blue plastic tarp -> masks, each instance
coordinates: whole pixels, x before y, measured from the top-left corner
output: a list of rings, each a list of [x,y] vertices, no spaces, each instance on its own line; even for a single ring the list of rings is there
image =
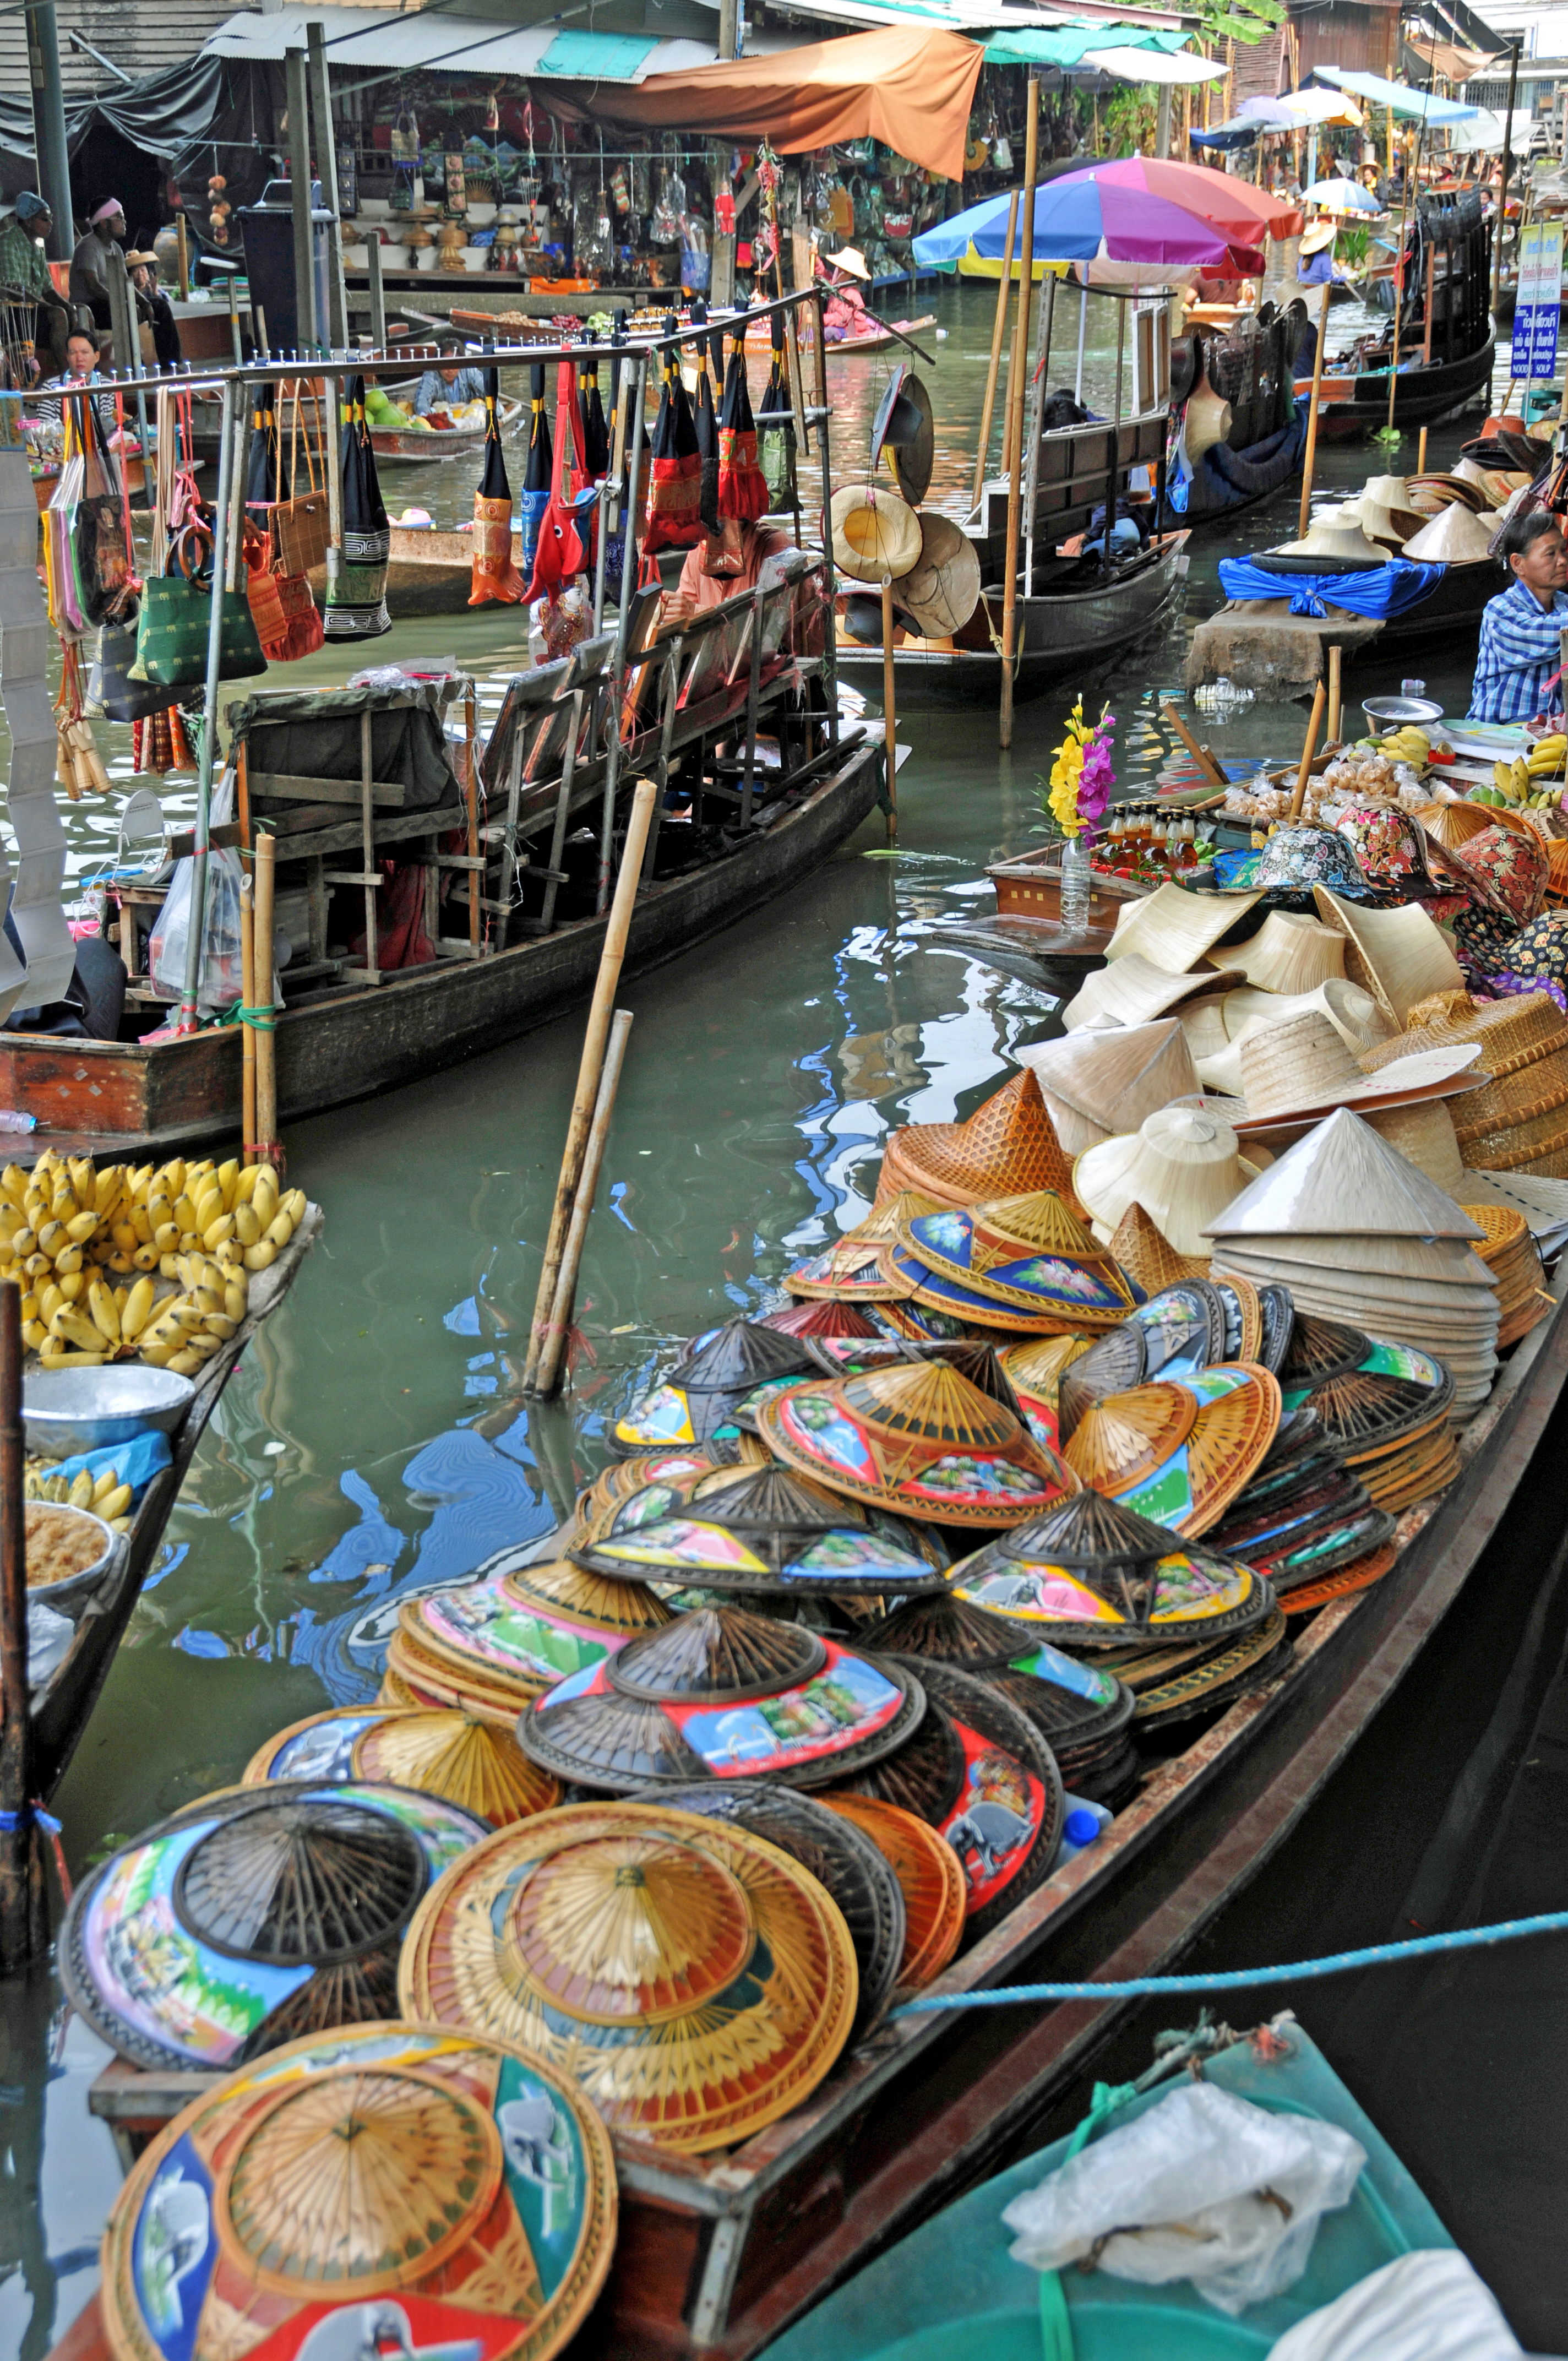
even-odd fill
[[[1365,72],[1318,67],[1313,70],[1313,79],[1382,104],[1400,117],[1423,117],[1429,124],[1439,125],[1474,120],[1482,111],[1479,107],[1441,98],[1402,83]]]
[[[1229,599],[1245,602],[1288,598],[1291,613],[1321,618],[1331,605],[1369,620],[1385,620],[1403,613],[1431,594],[1448,569],[1442,564],[1422,565],[1396,559],[1382,566],[1346,574],[1279,574],[1266,570],[1249,558],[1222,559],[1219,566],[1220,583]]]

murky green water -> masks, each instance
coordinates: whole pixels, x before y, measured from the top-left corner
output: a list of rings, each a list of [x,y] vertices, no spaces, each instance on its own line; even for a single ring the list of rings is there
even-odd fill
[[[200,1452],[108,1686],[59,1800],[70,1862],[234,1778],[268,1734],[330,1703],[370,1697],[397,1603],[417,1587],[457,1580],[502,1545],[545,1532],[602,1458],[600,1433],[662,1342],[764,1301],[794,1258],[861,1215],[888,1128],[965,1115],[1008,1074],[1011,1050],[1053,1027],[1049,1000],[925,939],[933,917],[991,906],[983,863],[997,849],[1022,850],[1069,697],[1021,706],[1012,754],[999,755],[989,712],[901,714],[901,856],[879,859],[880,820],[786,897],[620,993],[634,1025],[578,1301],[583,1339],[571,1395],[547,1411],[522,1401],[520,1371],[582,1030],[580,1014],[413,1087],[291,1127],[291,1175],[326,1208],[326,1231],[290,1301],[249,1350]],[[0,2350],[36,2361],[94,2287],[97,2233],[119,2178],[106,2131],[86,2116],[85,2089],[104,2053],[78,2022],[62,2034],[47,1971],[0,2009]],[[961,508],[971,469],[995,291],[976,286],[918,298],[949,330],[926,375],[938,414],[936,495]],[[1160,697],[1179,691],[1187,633],[1181,621],[1110,677],[1128,788],[1147,778],[1163,742],[1151,727]],[[456,654],[499,688],[527,652],[516,609],[399,627],[377,652]],[[1187,614],[1212,611],[1217,556],[1291,537],[1290,497],[1194,545]],[[847,474],[865,443],[886,359],[833,361],[834,436]],[[1221,751],[1290,751],[1300,740],[1299,710],[1254,708],[1201,732]],[[389,508],[415,500],[449,522],[468,509],[473,482],[452,464],[387,479]],[[117,799],[67,816],[77,869],[113,851]],[[1093,304],[1086,379],[1089,399],[1108,401],[1114,353]],[[1350,488],[1387,463],[1354,449],[1326,454],[1320,479]],[[1429,684],[1457,712],[1468,689],[1468,666],[1426,663]],[[300,681],[342,679],[344,657],[327,651],[295,670]],[[1459,429],[1433,433],[1430,465],[1457,452]],[[1398,685],[1375,667],[1354,677],[1359,694]],[[128,772],[128,731],[113,732],[117,763]]]

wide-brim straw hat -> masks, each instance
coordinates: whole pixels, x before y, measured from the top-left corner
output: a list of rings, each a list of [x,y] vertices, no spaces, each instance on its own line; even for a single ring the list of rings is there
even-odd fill
[[[1495,508],[1501,504],[1497,497],[1492,471],[1486,470],[1474,459],[1464,457],[1457,462],[1451,473],[1459,480],[1469,483],[1479,490],[1488,506]]]
[[[389,1708],[383,1706],[334,1707],[288,1726],[269,1739],[246,1766],[241,1784],[258,1784],[281,1779],[363,1777],[439,1795],[496,1826],[511,1824],[560,1803],[561,1785],[521,1752],[508,1718],[462,1709]]]
[[[1318,557],[1371,569],[1387,563],[1387,553],[1366,537],[1358,518],[1343,519],[1339,511],[1328,511],[1314,516],[1306,537],[1276,547],[1269,555]]]
[[[1450,564],[1469,564],[1491,559],[1491,532],[1465,504],[1455,500],[1413,533],[1404,545],[1407,559]]]
[[[1332,245],[1338,233],[1339,225],[1334,219],[1317,221],[1307,228],[1300,237],[1299,250],[1301,256],[1310,256],[1323,250]]]
[[[1327,1016],[1313,1009],[1277,1026],[1264,1026],[1245,1035],[1238,1044],[1246,1115],[1237,1129],[1267,1128],[1312,1120],[1340,1105],[1373,1106],[1450,1094],[1465,1087],[1464,1070],[1475,1065],[1475,1045],[1457,1045],[1391,1061],[1376,1074],[1365,1075]]]
[[[1090,973],[1075,997],[1063,1007],[1063,1021],[1070,1034],[1095,1027],[1140,1027],[1196,998],[1224,989],[1237,979],[1239,971],[1203,968],[1175,974],[1135,951]]]
[[[1373,994],[1395,1027],[1402,1029],[1411,1008],[1432,994],[1463,987],[1464,979],[1458,961],[1426,910],[1411,903],[1386,910],[1349,902],[1322,885],[1312,889],[1320,916],[1347,938],[1345,975]]]
[[[1074,1186],[1096,1232],[1107,1244],[1133,1202],[1140,1203],[1168,1243],[1182,1255],[1200,1258],[1209,1251],[1205,1226],[1255,1178],[1257,1168],[1243,1160],[1231,1126],[1210,1111],[1172,1107],[1148,1116],[1136,1133],[1110,1138],[1082,1154],[1074,1168]]]
[[[1497,818],[1496,809],[1475,804],[1461,796],[1449,800],[1437,799],[1418,807],[1410,816],[1418,821],[1425,835],[1450,851],[1455,851],[1472,836],[1485,831]]]
[[[1194,893],[1167,880],[1152,895],[1124,904],[1106,957],[1112,964],[1135,953],[1170,975],[1186,973],[1206,957],[1225,933],[1243,919],[1262,896],[1255,893],[1222,896]]]
[[[1222,957],[1226,969],[1240,971],[1249,986],[1282,995],[1310,993],[1326,980],[1344,975],[1344,944],[1343,935],[1307,915],[1271,910],[1258,932],[1239,944],[1228,945]]]
[[[1056,1137],[1036,1077],[1027,1068],[986,1100],[966,1122],[905,1126],[889,1135],[876,1195],[879,1209],[902,1190],[913,1190],[945,1204],[959,1205],[1048,1188],[1071,1198],[1071,1163]]]
[[[842,573],[857,580],[880,584],[885,575],[895,582],[910,573],[919,562],[922,548],[921,522],[916,511],[897,494],[874,485],[844,486],[833,494],[830,505],[830,529],[834,563]]]
[[[1435,472],[1407,478],[1411,506],[1428,516],[1440,514],[1444,507],[1456,502],[1474,512],[1488,506],[1482,487],[1457,474]]]
[[[1378,537],[1391,537],[1402,543],[1421,526],[1422,519],[1411,501],[1409,485],[1403,477],[1385,475],[1370,478],[1358,496],[1357,505],[1361,513],[1364,531]]]
[[[963,628],[974,613],[981,590],[981,571],[978,554],[960,526],[938,510],[918,512],[922,548],[916,565],[900,580],[895,604],[920,637],[944,638]]]
[[[1036,1072],[1055,1131],[1065,1151],[1074,1157],[1110,1136],[1136,1129],[1146,1115],[1177,1099],[1200,1093],[1200,1085],[1181,1025],[1173,1017],[1102,1030],[1082,1030],[1018,1050],[1019,1061]]]
[[[1349,1108],[1341,1107],[1314,1126],[1206,1224],[1206,1236],[1231,1241],[1291,1234],[1334,1237],[1343,1235],[1475,1238],[1480,1233],[1449,1196],[1387,1144]]]
[[[1354,1058],[1385,1039],[1393,1029],[1372,994],[1339,977],[1329,977],[1312,992],[1282,997],[1245,988],[1226,995],[1220,1005],[1219,1016],[1226,1034],[1224,1046],[1194,1060],[1205,1088],[1245,1101],[1245,1088],[1241,1060],[1242,1041],[1259,1029],[1277,1027],[1305,1015],[1316,1014],[1327,1019]]]

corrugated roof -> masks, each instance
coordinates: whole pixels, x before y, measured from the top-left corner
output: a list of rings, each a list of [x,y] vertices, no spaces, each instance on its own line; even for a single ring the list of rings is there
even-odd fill
[[[511,26],[434,8],[386,17],[362,6],[323,5],[232,15],[205,42],[206,53],[239,59],[280,61],[289,49],[306,47],[306,23],[322,23],[330,63],[343,67],[552,76],[627,84],[640,83],[649,73],[682,71],[718,60],[717,46],[697,41],[561,28],[554,23],[535,27]]]

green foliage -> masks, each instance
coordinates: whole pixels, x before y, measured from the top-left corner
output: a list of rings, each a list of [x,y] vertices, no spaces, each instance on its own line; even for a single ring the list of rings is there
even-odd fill
[[[1136,154],[1146,139],[1153,139],[1157,125],[1157,98],[1152,84],[1118,87],[1101,106],[1101,153],[1111,157]]]
[[[1200,0],[1199,28],[1200,38],[1212,45],[1232,38],[1248,46],[1255,45],[1267,31],[1284,22],[1285,11],[1279,0]]]

